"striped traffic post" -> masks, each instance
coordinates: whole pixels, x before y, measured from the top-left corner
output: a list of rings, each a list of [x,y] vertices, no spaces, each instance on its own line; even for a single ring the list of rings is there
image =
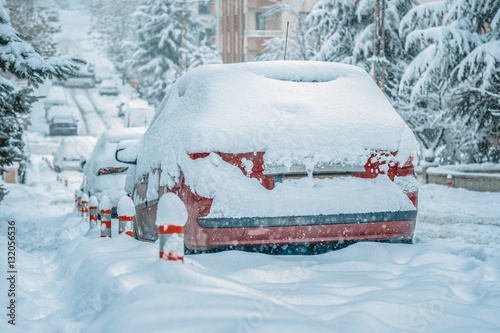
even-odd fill
[[[133,224],[135,213],[135,206],[131,198],[127,196],[120,197],[118,204],[117,209],[119,224],[119,234],[125,233],[133,238]]]
[[[452,187],[453,183],[452,179],[452,175],[450,174],[448,174],[447,177],[447,185],[448,187]]]
[[[65,177],[64,182],[65,187],[68,187],[68,178],[66,178]]]
[[[101,216],[101,237],[107,237],[111,238],[112,235],[111,230],[111,203],[108,197],[104,195],[101,199],[100,206],[99,204]]]
[[[92,230],[93,229],[97,227],[98,215],[98,201],[96,197],[95,196],[91,196],[89,200],[89,226]]]
[[[78,211],[82,212],[80,211],[82,211],[82,206],[81,202],[82,196],[82,191],[78,191],[77,202]]]
[[[89,199],[87,194],[85,193],[83,193],[81,198],[82,214],[82,221],[84,222],[88,222],[89,220],[89,208],[88,203],[89,205]]]
[[[180,261],[184,262],[184,226],[188,217],[187,211],[184,204],[176,194],[172,193],[167,193],[162,196],[158,202],[156,224],[158,226],[159,242],[159,258],[169,261]]]
[[[60,177],[61,176],[57,175],[57,182],[60,182]]]
[[[75,207],[77,207],[78,198],[78,194],[79,190],[75,190],[74,194],[75,196],[74,200],[75,204]]]

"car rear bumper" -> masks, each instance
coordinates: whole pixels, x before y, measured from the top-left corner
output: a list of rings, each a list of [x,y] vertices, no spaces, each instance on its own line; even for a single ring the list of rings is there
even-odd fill
[[[211,219],[199,219],[199,223],[191,224],[192,228],[186,227],[185,244],[188,249],[195,252],[227,247],[284,245],[289,244],[315,244],[356,242],[369,240],[378,241],[392,241],[409,242],[413,239],[416,221],[416,211],[410,212],[391,212],[371,214],[352,214],[324,215],[304,217],[288,217],[286,222],[282,217],[261,219],[241,219],[237,222],[242,226],[229,228],[221,226],[234,221]],[[255,226],[259,223],[264,226]],[[277,224],[285,222],[282,226]]]

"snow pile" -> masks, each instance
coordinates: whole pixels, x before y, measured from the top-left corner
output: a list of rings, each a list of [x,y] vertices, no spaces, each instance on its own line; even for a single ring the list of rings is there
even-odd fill
[[[186,184],[195,192],[203,197],[214,198],[209,217],[254,217],[301,216],[323,214],[359,213],[415,210],[414,206],[398,185],[394,184],[386,175],[381,175],[374,179],[362,179],[354,177],[340,177],[332,179],[320,179],[306,178],[298,180],[289,180],[282,183],[277,183],[272,191],[265,189],[257,179],[245,177],[240,169],[223,161],[217,154],[212,153],[207,157],[192,161],[188,156],[180,162],[184,175]]]
[[[102,195],[99,205],[100,210],[105,210],[105,211],[113,209],[111,203],[109,199],[105,194],[103,197]]]
[[[131,198],[127,196],[122,196],[124,197],[121,197],[118,203],[117,210],[118,215],[121,216],[134,216],[135,214],[135,207],[133,202]]]
[[[248,63],[224,65],[209,65],[193,69],[177,81],[168,91],[144,137],[139,153],[136,180],[158,166],[175,178],[179,176],[177,161],[180,155],[193,152],[219,152],[234,153],[264,151],[265,165],[281,165],[308,164],[335,163],[364,165],[373,150],[398,151],[395,161],[404,163],[417,147],[414,136],[367,73],[357,67],[336,63],[287,61],[281,62]]]
[[[98,207],[98,201],[96,197],[95,196],[91,196],[89,200],[89,207]]]
[[[188,214],[186,208],[184,204],[181,200],[176,194],[170,192],[163,195],[160,199],[158,203],[156,225],[171,225],[184,226],[188,218]]]

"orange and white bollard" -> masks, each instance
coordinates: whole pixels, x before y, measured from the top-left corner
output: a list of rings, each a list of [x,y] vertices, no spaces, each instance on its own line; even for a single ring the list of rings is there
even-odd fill
[[[127,196],[124,196],[120,198],[117,209],[119,224],[118,234],[125,233],[133,238],[133,224],[135,213],[135,206],[131,198]]]
[[[68,178],[66,178],[65,177],[64,182],[65,187],[68,187]]]
[[[97,227],[98,215],[98,201],[96,197],[95,196],[91,196],[89,200],[89,225],[90,229],[93,229]]]
[[[81,198],[82,214],[82,222],[88,222],[89,220],[89,199],[87,194],[85,193],[83,193]]]
[[[82,191],[78,191],[77,202],[78,211],[82,212],[82,206],[81,201],[83,192]]]
[[[60,177],[61,176],[57,175],[57,182],[60,182]]]
[[[111,203],[108,197],[104,195],[101,199],[100,205],[101,221],[101,237],[107,237],[111,238],[112,235],[111,230]]]
[[[188,218],[188,214],[184,204],[178,196],[171,192],[163,195],[158,202],[157,211],[156,225],[158,225],[159,241],[159,258],[169,261],[180,261],[184,262],[184,226]]]
[[[79,190],[75,190],[74,194],[75,196],[74,203],[75,201],[75,207],[77,207],[78,199],[78,194]]]
[[[452,179],[452,175],[450,174],[448,174],[447,177],[447,185],[448,187],[452,187],[453,183]]]

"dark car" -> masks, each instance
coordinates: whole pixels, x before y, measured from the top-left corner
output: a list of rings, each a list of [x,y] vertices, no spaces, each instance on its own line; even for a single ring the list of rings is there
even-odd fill
[[[52,136],[73,135],[77,135],[77,124],[78,120],[71,115],[54,115],[51,119],[49,126],[49,135]]]

